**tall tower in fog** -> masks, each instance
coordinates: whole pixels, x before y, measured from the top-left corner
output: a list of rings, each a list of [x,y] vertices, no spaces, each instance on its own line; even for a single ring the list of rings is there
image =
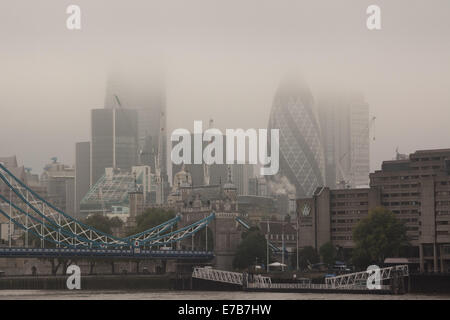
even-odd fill
[[[92,187],[105,172],[105,168],[113,168],[129,170],[137,163],[138,147],[138,135],[137,131],[138,115],[136,110],[131,110],[112,108],[114,109],[95,109],[91,110],[91,131],[90,174],[90,184]]]
[[[328,91],[320,94],[318,98],[318,107],[319,115],[322,131],[322,136],[325,153],[326,163],[326,185],[332,188],[341,187],[355,187],[368,185],[370,165],[369,152],[369,132],[370,128],[369,117],[369,106],[364,100],[363,96],[358,93],[339,91]]]
[[[313,96],[305,82],[299,77],[291,77],[285,79],[278,88],[274,99],[269,121],[269,129],[280,129],[280,164],[279,175],[287,177],[288,179],[296,188],[297,197],[303,197],[310,196],[318,186],[324,186],[325,163],[319,123],[315,112]]]
[[[108,109],[116,108],[121,109],[133,109],[137,111],[138,115],[138,163],[151,166],[153,173],[157,168],[155,167],[159,162],[161,174],[166,176],[162,178],[167,182],[167,164],[166,109],[166,101],[163,75],[159,71],[155,72],[151,70],[141,71],[143,69],[135,69],[125,68],[124,70],[111,72],[108,76],[105,99],[105,108]]]

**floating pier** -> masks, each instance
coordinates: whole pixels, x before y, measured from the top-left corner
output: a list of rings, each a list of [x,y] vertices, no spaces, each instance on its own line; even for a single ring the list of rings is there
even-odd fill
[[[191,278],[219,284],[228,284],[245,291],[262,292],[279,292],[342,293],[348,293],[389,294],[401,294],[405,293],[405,278],[409,276],[408,265],[401,265],[385,268],[379,268],[379,279],[382,284],[375,288],[371,288],[366,284],[370,273],[366,271],[346,274],[327,278],[324,284],[302,283],[273,283],[270,277],[255,274],[241,273],[214,269],[209,267],[195,267]]]

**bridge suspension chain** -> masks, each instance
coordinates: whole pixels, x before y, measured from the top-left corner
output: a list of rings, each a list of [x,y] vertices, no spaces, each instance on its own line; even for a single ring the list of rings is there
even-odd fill
[[[129,243],[88,226],[66,214],[52,205],[33,191],[11,173],[0,163],[0,178],[17,197],[21,202],[22,207],[19,211],[29,217],[34,216],[44,223],[44,219],[48,225],[55,226],[63,234],[67,234],[71,238],[73,243],[67,245],[84,245],[89,244],[96,247],[109,246],[123,246],[129,245]],[[14,205],[14,209],[18,210],[19,206]],[[12,204],[8,202],[7,203],[10,207]],[[41,235],[42,239],[45,236]]]
[[[178,242],[198,232],[205,227],[215,218],[215,214],[211,213],[210,215],[200,220],[175,231],[164,234],[159,235],[152,238],[148,238],[142,241],[138,241],[135,245],[144,246],[163,246],[174,243],[174,242]]]
[[[179,241],[196,233],[208,225],[214,218],[214,214],[176,231],[166,232],[182,219],[179,215],[157,226],[148,229],[142,232],[123,238],[119,238],[100,231],[81,222],[57,208],[40,196],[14,175],[4,166],[0,162],[0,183],[3,182],[19,201],[15,203],[0,194],[0,213],[28,234],[30,232],[42,240],[50,241],[58,246],[73,248],[82,247],[96,248],[117,247],[138,247],[143,245],[154,246],[161,246]],[[9,208],[9,214],[1,208]]]

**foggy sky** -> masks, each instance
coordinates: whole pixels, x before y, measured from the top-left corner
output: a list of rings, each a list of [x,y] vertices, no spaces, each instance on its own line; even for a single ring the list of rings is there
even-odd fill
[[[370,114],[377,117],[374,132],[377,140],[371,142],[371,171],[379,169],[381,161],[392,159],[397,145],[401,153],[409,153],[419,149],[450,147],[450,1],[374,0],[333,1],[267,0],[133,0],[129,1],[97,0],[42,0],[38,1],[4,0],[0,2],[0,156],[17,155],[20,163],[38,172],[55,155],[64,163],[74,164],[74,142],[90,140],[90,109],[103,108],[107,75],[117,65],[133,68],[156,68],[164,70],[167,93],[168,132],[180,127],[193,130],[193,120],[203,120],[205,127],[211,116],[218,128],[266,128],[274,95],[282,76],[293,69],[300,71],[314,94],[326,87],[345,86],[362,92],[370,106]],[[66,7],[70,4],[80,5],[82,12],[82,31],[66,30]],[[366,7],[371,4],[380,5],[382,14],[382,31],[366,30]]]

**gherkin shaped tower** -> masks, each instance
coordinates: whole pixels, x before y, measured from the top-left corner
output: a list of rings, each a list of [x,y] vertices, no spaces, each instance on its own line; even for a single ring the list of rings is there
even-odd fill
[[[319,123],[314,106],[314,99],[308,87],[301,77],[290,77],[283,80],[278,89],[275,95],[268,125],[269,129],[279,129],[280,165],[278,175],[285,176],[296,188],[296,197],[306,197],[311,196],[316,188],[324,185],[325,162],[323,148],[321,142],[321,132]]]

